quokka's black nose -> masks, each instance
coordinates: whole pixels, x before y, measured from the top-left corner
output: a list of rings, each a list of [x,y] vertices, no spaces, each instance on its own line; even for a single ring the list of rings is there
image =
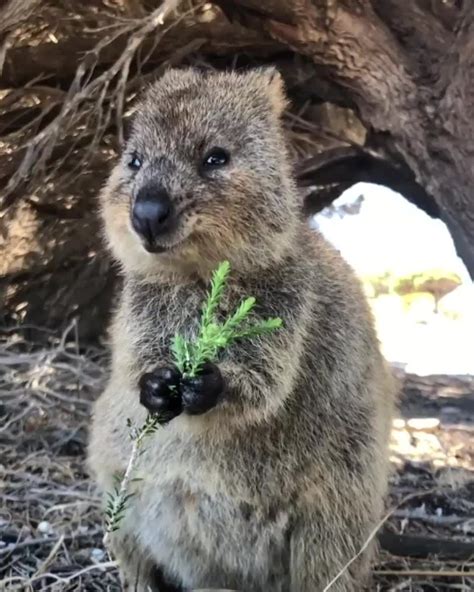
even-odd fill
[[[169,228],[170,222],[172,215],[172,204],[168,193],[165,189],[154,186],[144,186],[137,194],[133,207],[131,217],[132,225],[134,229],[143,239],[146,247],[152,249],[155,240]]]

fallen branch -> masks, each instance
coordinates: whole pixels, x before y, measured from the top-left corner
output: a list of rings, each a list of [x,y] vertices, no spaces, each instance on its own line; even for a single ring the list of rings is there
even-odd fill
[[[414,569],[412,570],[374,570],[374,574],[382,576],[394,576],[417,577],[441,577],[445,578],[462,577],[474,577],[474,571],[443,570],[420,570]]]
[[[398,510],[392,515],[395,517],[404,519],[421,521],[429,524],[446,525],[446,526],[466,522],[473,522],[474,517],[470,516],[459,516],[455,515],[443,516],[424,514],[418,513],[412,510]]]
[[[10,545],[0,550],[0,557],[5,557],[27,548],[53,544],[54,546],[59,541],[67,542],[85,540],[95,537],[101,534],[102,530],[98,528],[88,533],[75,533],[68,535],[55,536],[44,538],[31,539]]]
[[[456,560],[465,561],[471,559],[474,555],[474,542],[467,542],[454,540],[451,538],[430,537],[418,535],[396,534],[385,529],[378,538],[381,548],[394,556],[424,559],[434,556],[441,560]]]

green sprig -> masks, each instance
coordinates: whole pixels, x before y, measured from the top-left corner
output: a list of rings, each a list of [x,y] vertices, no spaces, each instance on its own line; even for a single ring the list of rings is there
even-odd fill
[[[223,261],[212,275],[211,288],[203,306],[199,332],[195,341],[188,341],[182,336],[178,334],[173,338],[172,349],[175,364],[184,376],[191,377],[197,376],[206,362],[215,360],[221,350],[229,346],[238,339],[251,338],[276,330],[282,326],[282,321],[278,318],[271,318],[260,321],[252,325],[248,324],[248,319],[254,307],[256,302],[254,297],[248,297],[241,302],[231,316],[221,324],[216,321],[216,312],[230,273],[230,265],[228,261]]]

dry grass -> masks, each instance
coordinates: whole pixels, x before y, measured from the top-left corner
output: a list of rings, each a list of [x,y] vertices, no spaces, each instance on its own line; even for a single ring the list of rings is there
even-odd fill
[[[72,325],[61,340],[51,335],[48,348],[39,347],[27,340],[25,332],[5,332],[0,340],[0,484],[0,590],[51,591],[120,591],[117,571],[102,547],[102,519],[98,497],[88,477],[84,462],[91,403],[100,391],[106,375],[107,359],[103,349],[82,349],[74,338],[76,328]],[[428,428],[452,462],[435,467],[424,459],[400,459],[403,450],[394,449],[394,457],[398,462],[391,489],[391,511],[383,527],[385,531],[469,543],[474,550],[474,484],[466,467],[472,468],[472,418],[465,416],[455,425],[442,422],[435,432]],[[468,591],[474,589],[474,558],[455,561],[396,557],[382,551],[370,591]],[[436,391],[436,383],[447,389],[446,380],[409,377],[404,384],[412,402],[414,389]],[[460,398],[472,397],[472,381],[453,381],[450,393],[461,391]],[[412,405],[409,413],[416,415]]]
[[[0,548],[0,590],[120,590],[117,573],[102,547],[102,528],[99,501],[84,467],[87,428],[91,402],[103,384],[105,361],[104,351],[92,349],[81,353],[74,341],[50,339],[50,349],[39,349],[17,334],[3,336],[0,346],[0,398],[1,404],[0,453],[2,478],[0,528],[2,544]],[[65,337],[71,337],[74,331],[72,326]]]

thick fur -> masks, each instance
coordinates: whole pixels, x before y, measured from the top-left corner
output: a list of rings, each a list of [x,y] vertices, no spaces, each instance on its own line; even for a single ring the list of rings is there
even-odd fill
[[[126,419],[140,425],[147,413],[139,403],[137,383],[141,374],[157,365],[171,365],[169,342],[176,331],[195,334],[210,272],[224,257],[231,261],[232,276],[221,312],[223,316],[248,294],[257,297],[256,317],[281,316],[285,328],[270,335],[231,346],[217,362],[228,387],[217,406],[201,416],[180,415],[150,438],[140,462],[141,480],[114,542],[127,590],[157,590],[156,568],[179,588],[228,588],[251,592],[320,592],[361,548],[380,517],[387,480],[387,442],[391,421],[394,387],[380,353],[367,304],[352,271],[323,237],[311,231],[298,218],[297,196],[290,174],[279,118],[285,102],[278,74],[272,70],[204,75],[191,70],[171,71],[150,89],[139,106],[127,150],[102,192],[101,201],[107,238],[124,271],[124,288],[112,328],[112,369],[108,387],[96,403],[89,452],[90,464],[103,491],[113,488],[113,474],[124,470],[130,450]],[[171,249],[165,254],[148,254],[130,227],[130,205],[142,183],[155,176],[168,189],[179,213],[179,225],[163,242]],[[370,547],[331,587],[332,592],[359,591],[369,572]],[[209,146],[224,146],[231,154],[230,164],[205,179],[199,172],[200,160]],[[144,165],[134,176],[127,169],[127,160],[134,149],[142,154]]]

